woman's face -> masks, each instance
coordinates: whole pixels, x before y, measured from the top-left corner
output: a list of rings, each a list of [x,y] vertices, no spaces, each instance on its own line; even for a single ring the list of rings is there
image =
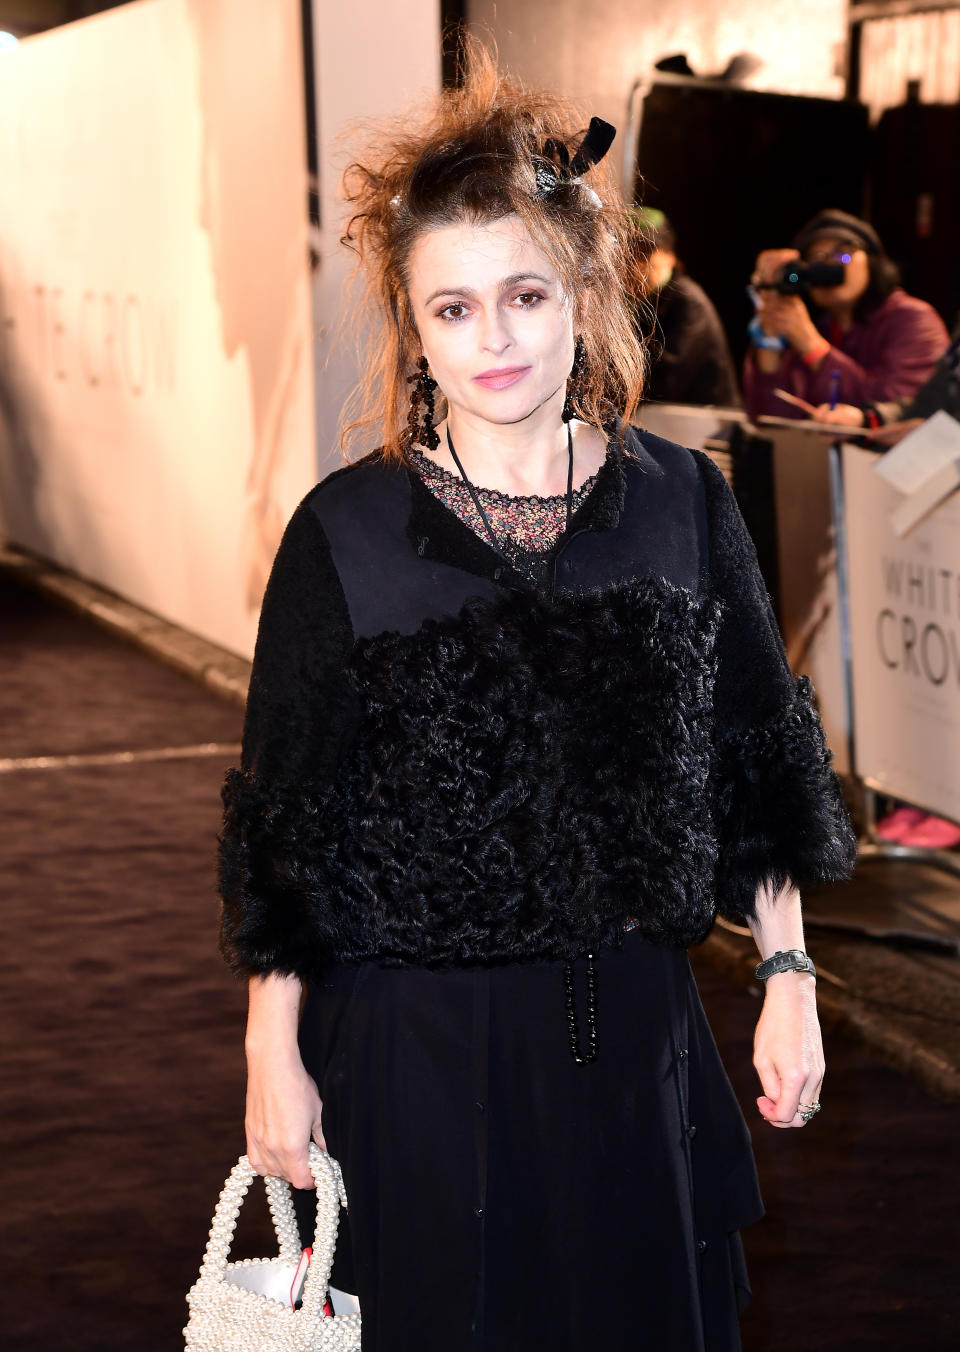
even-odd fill
[[[452,409],[500,425],[521,422],[557,401],[557,424],[574,352],[574,306],[549,258],[536,245],[515,215],[481,225],[461,223],[425,232],[415,242],[408,261],[408,295],[429,368]]]
[[[867,253],[862,249],[856,249],[839,239],[824,238],[816,240],[805,252],[804,257],[805,262],[843,262],[846,269],[842,286],[827,288],[811,288],[810,295],[816,305],[829,311],[847,308],[855,304],[863,296],[869,284],[869,267]]]

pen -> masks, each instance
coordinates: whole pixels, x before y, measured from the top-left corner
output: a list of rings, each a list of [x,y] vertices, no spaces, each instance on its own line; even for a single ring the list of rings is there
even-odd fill
[[[830,411],[834,411],[837,407],[841,378],[841,372],[837,369],[833,369],[830,375],[830,390],[829,407]]]

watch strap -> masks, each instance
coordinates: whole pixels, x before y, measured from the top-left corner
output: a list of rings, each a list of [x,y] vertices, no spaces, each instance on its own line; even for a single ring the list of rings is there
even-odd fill
[[[765,981],[771,976],[788,971],[795,971],[808,973],[816,978],[816,969],[808,954],[802,950],[793,949],[784,951],[778,951],[760,963],[755,969],[754,976],[761,981]]]
[[[763,328],[759,316],[755,315],[751,320],[748,329],[748,336],[753,345],[762,349],[783,352],[788,345],[786,339],[780,335],[768,334]]]

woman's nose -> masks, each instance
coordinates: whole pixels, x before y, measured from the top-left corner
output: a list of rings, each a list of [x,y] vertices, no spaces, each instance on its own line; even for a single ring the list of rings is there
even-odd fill
[[[512,342],[512,337],[503,315],[498,311],[494,311],[484,316],[482,323],[481,338],[481,346],[483,350],[496,354],[500,354],[509,348]]]

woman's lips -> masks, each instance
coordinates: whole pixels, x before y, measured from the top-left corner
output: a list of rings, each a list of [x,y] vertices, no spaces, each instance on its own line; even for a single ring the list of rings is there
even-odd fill
[[[481,373],[473,378],[474,382],[482,385],[487,388],[496,389],[505,389],[516,383],[530,370],[530,366],[520,366],[494,369]]]

